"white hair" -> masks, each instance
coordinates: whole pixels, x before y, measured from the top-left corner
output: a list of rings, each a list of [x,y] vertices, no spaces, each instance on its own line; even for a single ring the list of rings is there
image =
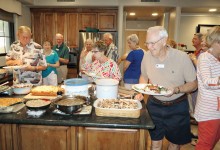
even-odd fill
[[[107,37],[112,40],[113,40],[113,38],[112,34],[107,32],[108,33],[106,33],[102,36]]]
[[[167,30],[162,26],[156,26],[148,28],[147,33],[152,32],[158,32],[161,39],[162,38],[167,38],[168,36]]]

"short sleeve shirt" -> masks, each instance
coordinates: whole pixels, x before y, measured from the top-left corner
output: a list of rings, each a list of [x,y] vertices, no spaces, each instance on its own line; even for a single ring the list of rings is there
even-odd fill
[[[68,59],[69,61],[69,49],[63,42],[60,46],[59,48],[58,45],[55,45],[53,48],[54,51],[57,52],[58,56],[61,58]],[[62,63],[60,63],[60,65],[65,65]]]
[[[141,64],[144,53],[142,49],[138,49],[136,50],[132,50],[128,55],[126,59],[126,60],[130,62],[130,64],[128,68],[126,70],[124,74],[124,82],[127,83],[132,84],[136,84],[140,81],[139,80],[141,72]]]
[[[59,60],[58,54],[54,51],[52,50],[51,54],[47,56],[46,57],[46,62],[50,64],[56,64],[57,60],[58,62]],[[53,67],[49,66],[48,68],[47,66],[47,69],[42,71],[42,77],[44,78],[47,77],[53,70],[57,75],[57,71],[55,67]]]
[[[167,57],[164,61],[160,61],[159,59],[152,56],[150,51],[147,51],[144,55],[141,66],[141,72],[146,81],[148,78],[150,83],[160,85],[168,88],[172,88],[185,84],[185,82],[192,82],[196,80],[196,72],[192,62],[189,57],[186,53],[170,47],[168,47],[167,53]],[[177,98],[183,94],[184,93],[179,93],[181,94],[175,94],[170,97],[160,96],[154,96],[157,98],[164,101],[168,101],[173,100]]]
[[[22,47],[20,41],[14,41],[16,42],[12,43],[11,48],[9,52],[6,56],[7,60],[8,59],[22,60],[24,65],[39,66],[46,66],[46,62],[45,55],[43,55],[42,46],[32,41],[24,47]],[[42,84],[42,76],[41,71],[37,72],[31,71],[24,71],[24,69],[20,68],[22,69],[14,69],[13,72],[13,83],[16,84],[23,83],[27,83],[35,85],[39,85]]]

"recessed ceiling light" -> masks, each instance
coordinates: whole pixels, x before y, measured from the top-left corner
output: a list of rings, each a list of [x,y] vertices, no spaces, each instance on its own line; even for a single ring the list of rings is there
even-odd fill
[[[152,13],[152,16],[158,16],[158,13]]]
[[[130,16],[134,16],[137,15],[133,12],[129,13]]]
[[[214,12],[218,10],[215,8],[211,8],[213,9],[209,9],[209,12]]]

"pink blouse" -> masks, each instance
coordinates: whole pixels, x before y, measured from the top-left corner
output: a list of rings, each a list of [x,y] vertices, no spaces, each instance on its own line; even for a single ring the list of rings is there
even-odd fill
[[[106,78],[110,78],[114,79],[119,80],[121,79],[121,75],[120,70],[118,66],[114,60],[110,59],[104,63],[100,63],[100,61],[98,60],[96,60],[92,63],[91,64],[87,63],[86,62],[83,66],[83,68],[89,73],[93,72],[92,73],[96,74],[96,76],[98,76]]]

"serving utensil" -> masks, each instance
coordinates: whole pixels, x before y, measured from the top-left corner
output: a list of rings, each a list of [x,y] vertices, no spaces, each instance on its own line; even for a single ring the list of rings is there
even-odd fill
[[[0,86],[3,86],[9,83],[8,81],[2,84],[0,84]]]

